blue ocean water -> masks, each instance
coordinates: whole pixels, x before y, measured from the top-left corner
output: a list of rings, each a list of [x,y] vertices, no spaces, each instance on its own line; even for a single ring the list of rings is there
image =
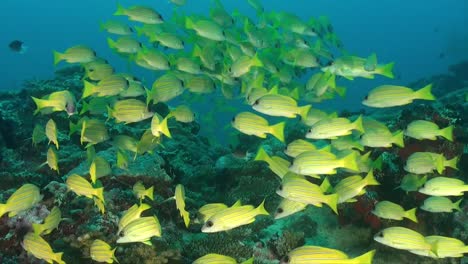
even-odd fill
[[[384,81],[391,84],[405,84],[436,73],[446,72],[447,66],[468,58],[468,33],[467,24],[468,4],[463,0],[451,0],[443,1],[433,0],[397,1],[385,0],[381,1],[361,0],[340,1],[334,0],[291,1],[274,0],[263,2],[267,11],[277,10],[291,12],[305,19],[322,15],[328,16],[337,34],[343,42],[346,49],[356,55],[364,57],[375,51],[381,62],[395,61],[396,79]],[[99,31],[99,23],[111,18],[116,8],[116,1],[73,0],[67,1],[50,0],[46,1],[16,0],[3,0],[2,5],[2,25],[0,29],[0,59],[0,75],[2,79],[0,90],[18,90],[24,80],[35,78],[41,79],[51,77],[54,71],[52,50],[60,51],[77,44],[85,44],[95,49],[99,56],[106,58],[120,71],[127,71],[126,62],[111,52],[106,43],[107,33]],[[368,90],[382,83],[382,79],[378,78],[374,81],[360,80],[345,83],[350,89],[346,100],[333,101],[324,106],[331,108],[361,109],[360,102]],[[178,9],[188,14],[208,14],[210,0],[188,0],[186,5]],[[137,3],[154,7],[166,18],[170,18],[174,7],[168,0],[142,0]],[[224,1],[223,3],[229,12],[236,9],[254,18],[255,14],[245,1]],[[15,39],[23,41],[30,49],[22,55],[9,51],[8,44]],[[138,69],[134,66],[133,72],[145,79],[150,86],[155,77],[147,71]],[[121,0],[121,5],[129,6],[137,1]]]

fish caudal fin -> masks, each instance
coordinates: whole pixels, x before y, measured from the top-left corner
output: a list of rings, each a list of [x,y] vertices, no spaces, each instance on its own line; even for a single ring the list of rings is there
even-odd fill
[[[261,204],[255,209],[258,215],[270,215],[268,211],[266,211],[266,209],[264,207],[265,200],[263,200]]]
[[[0,204],[0,219],[7,211],[7,204]]]
[[[362,118],[362,115],[361,115],[353,122],[354,126],[354,129],[362,133],[366,132],[364,130]]]
[[[401,148],[405,147],[404,146],[404,135],[403,131],[399,130],[401,131],[397,131],[392,137],[392,143],[396,145]]]
[[[457,157],[455,157],[449,160],[447,160],[444,162],[444,166],[447,167],[454,168],[452,169],[458,170],[457,164],[459,159],[458,155]]]
[[[96,192],[95,196],[104,203],[105,199],[104,198],[104,189],[102,186],[101,188],[97,188],[96,191]]]
[[[307,115],[312,106],[313,105],[304,105],[306,106],[299,107],[299,109],[298,113],[302,120],[305,120],[307,117]]]
[[[435,96],[433,95],[431,91],[432,87],[432,84],[430,84],[426,86],[415,92],[415,99],[430,100],[436,100]]]
[[[284,132],[285,122],[280,122],[280,123],[270,126],[270,133],[275,137],[282,142],[284,142]]]
[[[40,235],[42,234],[44,230],[44,226],[41,224],[33,223],[32,226],[33,230],[35,234]]]
[[[63,252],[57,252],[59,253],[55,253],[55,261],[59,264],[65,264],[66,262],[62,260]]]
[[[58,64],[59,62],[63,60],[63,54],[59,52],[55,51],[53,51],[54,62],[54,66]]]
[[[167,116],[161,121],[160,125],[160,129],[161,133],[170,138],[172,137],[170,131],[168,127],[167,121],[169,120],[167,119],[171,117],[169,116],[171,115]]]
[[[342,159],[343,164],[342,167],[345,168],[355,171],[359,171],[359,167],[356,160],[356,156],[355,152],[352,152],[352,153],[346,156]]]
[[[444,128],[439,131],[440,133],[439,135],[452,142],[453,140],[453,126],[451,126],[453,125],[449,126],[445,128]]]
[[[270,163],[271,159],[267,152],[265,151],[263,147],[260,147],[254,160],[257,161],[264,161],[268,163]]]
[[[85,80],[84,82],[84,86],[83,91],[82,98],[84,98],[88,97],[94,93],[95,89],[96,86],[92,83]]]
[[[153,201],[154,199],[154,186],[152,186],[146,190],[145,194],[149,199]]]
[[[47,100],[42,99],[34,97],[31,97],[36,105],[37,109],[34,111],[34,115],[35,115],[40,112],[40,110],[48,106],[46,105],[47,101]]]
[[[338,201],[338,194],[334,193],[336,194],[325,195],[326,199],[327,198],[325,202],[337,215],[338,213],[337,205]]]
[[[124,15],[125,15],[125,8],[121,5],[118,3],[117,4],[117,8],[116,13],[115,11],[113,15],[117,16]]]
[[[252,57],[251,62],[251,66],[254,67],[252,66],[259,67],[263,67],[264,65],[262,61],[258,58],[258,53],[257,53]]]
[[[417,217],[416,216],[416,212],[417,208],[416,207],[414,208],[409,210],[405,212],[405,218],[406,218],[416,223],[418,223]]]
[[[372,170],[370,170],[364,179],[365,182],[367,186],[372,185],[380,185],[380,184],[375,178]]]
[[[393,71],[394,63],[395,62],[391,62],[391,63],[386,64],[378,68],[377,71],[380,74],[386,77],[393,79],[394,77]]]
[[[376,251],[377,250],[373,250],[355,258],[351,259],[350,263],[363,264],[371,264]]]
[[[460,199],[454,203],[453,204],[453,209],[457,210],[457,211],[461,212],[460,204],[463,200],[463,198]]]

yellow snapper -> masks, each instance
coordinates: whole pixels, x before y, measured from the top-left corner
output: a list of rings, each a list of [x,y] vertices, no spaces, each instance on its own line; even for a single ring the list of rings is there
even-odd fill
[[[120,233],[128,224],[137,219],[140,218],[141,214],[145,211],[151,208],[151,206],[143,203],[139,205],[135,204],[126,211],[121,217],[118,224],[118,230],[117,234],[121,234]]]
[[[178,122],[189,123],[193,122],[195,119],[195,115],[194,113],[188,106],[184,105],[180,105],[170,111],[170,116],[175,118]]]
[[[165,54],[162,52],[156,49],[152,48],[145,48],[147,47],[140,49],[137,53],[135,57],[135,60],[136,64],[145,68],[152,70],[169,70],[170,67],[169,62]]]
[[[305,118],[307,114],[311,107],[311,105],[307,105],[300,107],[297,104],[296,100],[290,97],[282,95],[276,94],[267,94],[262,96],[255,101],[252,106],[253,109],[261,113],[272,116],[280,116],[290,118],[294,118],[299,115],[301,119]]]
[[[304,119],[301,119],[301,122],[308,126],[312,126],[319,121],[329,118],[329,119],[336,118],[338,117],[336,112],[330,113],[328,113],[318,109],[311,108]]]
[[[281,122],[277,124],[270,126],[267,120],[262,117],[249,112],[243,112],[238,114],[232,119],[231,123],[234,128],[245,134],[250,135],[254,135],[261,138],[266,138],[267,134],[271,134],[272,135],[282,142],[284,142],[284,130],[285,122]]]
[[[119,75],[111,75],[99,81],[97,84],[89,82],[85,80],[84,82],[84,86],[83,90],[82,99],[90,96],[105,97],[117,95],[123,91],[123,90],[127,89],[129,85],[129,81],[123,77]]]
[[[68,189],[74,192],[79,196],[83,196],[87,197],[91,199],[95,197],[99,199],[103,202],[104,202],[104,188],[102,187],[98,188],[94,188],[86,179],[77,174],[72,174],[67,178],[66,183]]]
[[[44,220],[42,224],[33,223],[32,226],[35,234],[40,235],[46,235],[50,233],[55,229],[58,228],[59,223],[62,219],[61,217],[61,213],[60,209],[56,206],[52,208],[52,209],[48,215]]]
[[[158,218],[155,216],[150,216],[148,217],[142,217],[135,220],[131,222],[122,230],[123,234],[117,241],[117,243],[127,243],[140,242],[148,245],[152,245],[151,242],[151,238],[154,236],[161,237],[161,227]]]
[[[149,188],[147,190],[141,181],[137,181],[133,187],[133,191],[135,195],[140,201],[147,197],[151,200],[155,199],[154,198],[153,196],[154,194],[154,186],[152,186]]]
[[[129,81],[129,85],[127,89],[123,91],[118,95],[121,97],[127,98],[130,97],[137,97],[146,95],[146,88],[140,82],[134,81]]]
[[[119,35],[132,35],[135,31],[129,26],[125,23],[120,21],[114,20],[109,20],[100,24],[100,29],[103,30],[107,31],[109,33]]]
[[[364,129],[362,123],[362,116],[360,116],[353,122],[352,122],[346,118],[331,118],[323,119],[315,123],[309,130],[306,135],[306,138],[317,139],[335,139],[340,136],[350,135],[354,129],[359,132],[364,133]]]
[[[81,134],[80,141],[82,145],[84,142],[88,142],[88,143],[87,147],[103,142],[109,139],[110,138],[106,127],[103,121],[96,119],[89,119],[87,120],[83,120],[81,130]]]
[[[423,120],[414,120],[408,125],[405,131],[406,136],[420,140],[425,139],[436,140],[438,135],[450,141],[453,141],[453,126],[449,126],[445,128],[440,129],[438,125],[432,122]]]
[[[216,89],[216,85],[214,81],[210,77],[202,75],[198,76],[193,76],[184,81],[184,85],[190,92],[195,93],[205,94],[214,92]]]
[[[184,42],[180,37],[175,34],[167,32],[163,32],[161,33],[154,33],[150,35],[150,37],[149,41],[152,42],[156,42],[165,47],[178,50],[183,49],[184,49]]]
[[[451,258],[455,257],[462,258],[464,254],[468,253],[468,246],[464,244],[461,240],[450,237],[441,236],[437,236],[426,236],[425,241],[431,245],[433,249],[429,253],[428,255],[426,254],[423,256],[427,256],[434,258],[444,258],[451,257]],[[413,253],[419,254],[419,252],[410,251]]]
[[[388,78],[394,78],[393,71],[394,62],[383,65],[381,64],[376,65],[375,69],[371,70],[367,70],[365,69],[367,61],[367,58],[362,58],[354,56],[343,56],[333,61],[331,65],[321,68],[324,72],[328,71],[336,75],[342,76],[348,79],[352,80],[356,77],[361,77],[371,79],[373,79],[376,74],[384,76]]]
[[[83,65],[84,69],[85,69],[85,73],[84,77],[89,79],[93,81],[99,81],[108,77],[114,74],[114,69],[107,61],[103,60],[94,60]]]
[[[372,213],[380,218],[396,220],[403,220],[403,218],[405,218],[409,219],[414,222],[418,222],[416,215],[416,208],[415,208],[405,211],[403,207],[399,205],[389,201],[381,201],[376,204],[374,209]]]
[[[403,131],[399,130],[392,134],[391,130],[385,129],[366,129],[365,127],[365,133],[361,136],[360,143],[364,146],[372,147],[374,148],[383,147],[387,148],[392,147],[392,143],[393,144],[399,147],[404,147],[404,142]]]
[[[84,100],[82,100],[82,108],[80,112],[80,116],[87,112],[91,115],[96,115],[100,116],[105,113],[107,113],[107,108],[110,104],[114,103],[117,99],[114,97],[93,97],[87,102]]]
[[[445,170],[445,167],[450,167],[454,169],[458,169],[457,168],[458,157],[454,157],[453,159],[447,160],[443,155],[435,153],[427,152],[415,152],[409,156],[406,162],[404,169],[408,172],[416,174],[420,174],[431,173],[435,170],[440,174]]]
[[[113,106],[113,108],[108,108],[108,114],[109,118],[114,117],[117,123],[123,122],[126,124],[137,122],[147,119],[153,116],[153,113],[148,111],[147,106],[145,103],[137,99],[127,99],[121,100],[116,102]]]
[[[226,256],[219,254],[212,253],[205,255],[195,260],[192,264],[237,264],[238,262],[234,258],[227,256]],[[241,263],[242,264],[252,264],[254,259],[253,257]]]
[[[171,65],[175,65],[176,69],[183,72],[187,73],[196,74],[200,74],[202,71],[199,62],[190,57],[182,57],[178,56],[172,60],[171,61]]]
[[[114,40],[109,37],[107,40],[108,46],[113,50],[114,50],[119,53],[126,54],[135,54],[142,49],[142,45],[140,42],[133,38],[128,36],[124,36]]]
[[[461,196],[465,194],[463,193],[468,191],[468,185],[464,183],[464,181],[458,179],[445,177],[436,177],[427,181],[418,191],[418,192],[429,195],[434,196]]]
[[[75,98],[73,94],[67,90],[62,91],[54,92],[42,99],[33,97],[32,98],[37,107],[34,114],[41,112],[41,110],[50,108],[53,112],[60,111],[66,111],[68,115],[73,115],[76,111],[76,102]]]
[[[364,254],[354,258],[349,258],[349,256],[341,251],[334,249],[316,246],[305,245],[294,249],[288,253],[288,255],[284,258],[282,263],[297,264],[363,264],[371,264],[375,253],[375,249]]]
[[[160,102],[166,102],[176,97],[184,92],[184,83],[178,78],[174,74],[166,73],[158,78],[153,84],[151,91],[147,90],[147,105],[152,100],[154,105]]]
[[[198,214],[197,218],[199,222],[203,224],[204,223],[212,216],[217,213],[223,210],[228,208],[228,206],[222,203],[209,203],[211,204],[206,204],[199,208],[198,210]],[[242,205],[240,200],[239,200],[230,207],[235,207],[240,206]]]
[[[251,205],[245,205],[227,208],[223,210],[216,213],[207,220],[203,226],[201,230],[205,233],[212,233],[216,232],[227,231],[237,227],[249,224],[255,221],[255,217],[259,215],[269,215],[269,213],[264,209],[264,201],[256,208]]]
[[[41,237],[37,234],[30,232],[25,235],[23,239],[22,245],[25,250],[30,254],[31,254],[38,259],[41,259],[49,263],[53,263],[54,261],[60,264],[66,264],[62,259],[63,252],[55,253],[49,244]]]
[[[295,158],[292,164],[289,169],[292,172],[304,175],[329,174],[336,174],[336,168],[344,168],[356,171],[360,171],[358,165],[356,161],[356,154],[353,152],[346,156],[339,159],[336,155],[327,151],[321,150],[314,150],[312,151],[307,151],[300,154]]]
[[[161,137],[159,136],[164,135],[170,138],[171,138],[171,135],[167,122],[170,117],[169,115],[164,118],[163,118],[157,113],[155,113],[152,119],[151,124],[151,131],[152,135],[156,137]]]
[[[185,28],[194,30],[197,34],[198,35],[205,38],[216,41],[221,41],[225,40],[225,35],[223,30],[219,25],[214,22],[207,20],[202,19],[194,21],[191,17],[187,16],[185,19]]]
[[[112,249],[110,245],[106,243],[106,242],[99,239],[95,239],[97,240],[94,240],[90,247],[90,255],[93,260],[99,262],[113,263],[115,260],[118,264],[118,262],[115,256],[115,252],[116,248]]]
[[[174,198],[176,201],[176,206],[179,211],[182,218],[183,218],[186,228],[188,228],[190,221],[190,216],[188,211],[186,211],[185,206],[185,191],[183,185],[180,184],[176,185],[176,186]]]
[[[302,153],[308,151],[317,150],[317,147],[312,143],[308,141],[301,139],[296,139],[288,144],[284,152],[287,155],[294,158],[301,154]]]
[[[417,191],[427,180],[427,176],[420,176],[416,174],[406,174],[402,179],[400,184],[398,188],[400,188],[405,191],[408,192],[413,191]]]
[[[338,213],[337,206],[338,196],[339,195],[335,194],[326,195],[320,186],[314,184],[303,178],[295,176],[290,177],[284,177],[282,183],[276,191],[277,194],[286,199],[298,202],[307,204],[311,204],[318,207],[322,207],[323,203],[327,204],[337,215]]]
[[[24,184],[13,193],[8,199],[5,204],[0,204],[0,217],[9,212],[8,216],[12,217],[18,214],[19,212],[27,210],[35,206],[38,202],[42,200],[42,196],[39,191],[38,187],[32,184]]]
[[[48,144],[49,143],[50,145],[50,142],[54,143],[54,144],[58,150],[59,148],[58,138],[57,127],[55,121],[52,119],[48,119],[50,120],[46,123],[45,132],[46,135],[49,140]]]
[[[270,157],[263,147],[260,147],[254,160],[259,161],[265,161],[268,165],[271,171],[281,178],[287,174],[288,172],[288,167],[290,166],[290,162],[278,156]]]
[[[159,24],[164,22],[163,17],[156,11],[150,7],[142,6],[132,6],[128,8],[125,8],[119,4],[117,6],[117,11],[113,14],[116,16],[127,16],[129,20],[133,21],[140,22],[147,24]]]
[[[431,251],[431,245],[425,241],[424,236],[417,232],[407,228],[395,226],[396,227],[390,227],[380,231],[374,236],[374,240],[385,245],[395,248],[405,250],[410,250]]]
[[[303,210],[307,207],[308,203],[299,202],[283,198],[277,208],[275,212],[274,218],[276,219],[280,219],[286,217],[295,213]]]
[[[379,86],[370,91],[362,102],[365,105],[370,107],[381,108],[389,107],[398,106],[409,104],[413,102],[413,100],[419,99],[424,100],[436,100],[435,96],[431,93],[432,83],[426,86],[416,91],[415,91],[410,88],[402,86],[389,85],[385,85]]]
[[[57,152],[53,147],[49,147],[47,153],[47,159],[45,163],[50,167],[50,169],[57,171],[57,174],[60,174],[58,163],[58,156]]]
[[[243,55],[236,60],[229,66],[228,71],[231,75],[233,77],[240,77],[244,75],[250,71],[252,67],[264,67],[262,62],[258,57],[256,53],[253,57],[250,57],[246,55]]]
[[[33,146],[38,146],[36,145],[44,141],[47,137],[45,133],[45,128],[42,126],[38,124],[36,124],[33,130],[32,137],[32,142]]]
[[[93,61],[96,57],[96,52],[90,48],[86,46],[82,45],[77,45],[79,46],[74,46],[69,48],[62,53],[55,51],[53,52],[54,58],[54,66],[63,60],[67,62],[68,63],[87,63]]]
[[[349,202],[353,202],[357,200],[353,198],[359,195],[365,194],[365,187],[373,185],[380,185],[380,183],[374,178],[373,171],[369,171],[369,173],[363,178],[358,175],[353,176],[349,176],[343,179],[334,187],[334,191],[338,196],[338,203]]]
[[[93,160],[90,166],[89,171],[90,177],[93,184],[95,184],[97,179],[109,175],[112,171],[109,163],[105,158],[98,156],[96,156]]]
[[[439,213],[443,212],[450,213],[454,210],[461,211],[460,207],[460,203],[464,200],[462,198],[455,202],[452,202],[449,198],[441,196],[434,196],[432,197],[428,197],[428,198],[424,200],[423,205],[420,206],[421,209],[430,212],[435,213]]]
[[[349,136],[342,136],[331,140],[331,146],[335,149],[339,151],[351,149],[356,149],[360,151],[364,151],[364,147],[365,146],[361,145],[360,141],[353,136],[351,135],[347,135]]]

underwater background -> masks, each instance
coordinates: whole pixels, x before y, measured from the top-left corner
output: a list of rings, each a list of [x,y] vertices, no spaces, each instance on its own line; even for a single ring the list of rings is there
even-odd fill
[[[0,76],[0,263],[99,263],[361,263],[468,263],[468,206],[466,202],[468,163],[468,9],[466,1],[280,1],[159,0],[155,1],[47,1],[5,0],[2,4],[4,24],[0,29]]]

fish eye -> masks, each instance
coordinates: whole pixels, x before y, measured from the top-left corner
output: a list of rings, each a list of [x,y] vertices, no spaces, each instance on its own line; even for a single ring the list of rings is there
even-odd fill
[[[185,42],[183,41],[181,41],[182,46],[185,46]]]
[[[208,227],[212,227],[213,226],[213,222],[212,221],[208,221],[207,223],[206,221],[206,226]]]
[[[276,42],[274,46],[276,48],[280,48],[280,43],[278,42]]]
[[[257,99],[254,103],[253,105],[258,105],[259,103],[259,99]]]
[[[379,234],[376,236],[381,237],[383,238],[384,236],[383,232],[379,232],[381,233],[377,233]]]
[[[283,190],[283,186],[281,184],[278,188],[278,190],[282,191]]]
[[[130,32],[134,32],[134,29],[130,27],[129,28]]]
[[[130,86],[130,84],[129,80],[126,79],[126,86]]]
[[[230,66],[228,69],[228,72],[232,72],[232,68]]]
[[[142,43],[139,42],[139,47],[141,47],[142,49],[142,46],[143,48]]]
[[[125,235],[123,231],[122,230],[119,234],[120,237],[124,237]]]
[[[278,214],[280,214],[284,212],[285,211],[281,208],[278,208],[277,211]]]
[[[368,96],[366,96],[365,95],[364,100],[368,100]]]
[[[289,263],[290,261],[290,260],[289,256],[284,256],[281,261],[283,263]]]
[[[98,56],[97,55],[97,54],[94,50],[93,53],[94,57]]]
[[[235,122],[236,117],[233,117],[232,120],[232,122]]]
[[[331,66],[335,63],[333,61],[329,61],[327,64],[327,66]]]
[[[92,68],[88,69],[88,72],[93,72],[94,70],[95,69]]]
[[[225,31],[223,29],[222,33],[223,37],[226,37]]]
[[[180,83],[182,87],[184,87],[184,83],[181,79],[180,82]]]

